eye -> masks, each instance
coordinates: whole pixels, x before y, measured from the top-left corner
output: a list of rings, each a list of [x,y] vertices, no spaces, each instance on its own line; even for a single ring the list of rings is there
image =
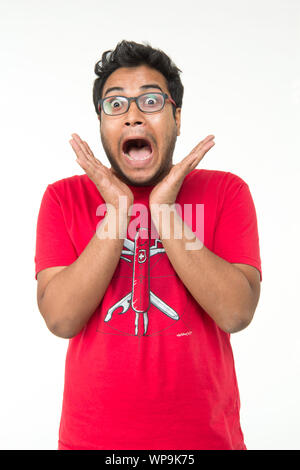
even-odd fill
[[[104,109],[107,114],[116,114],[123,110],[126,106],[126,101],[127,100],[122,97],[118,96],[112,96],[114,97],[109,97],[104,100]]]
[[[157,97],[154,95],[149,95],[147,96],[146,96],[145,100],[145,104],[149,106],[154,105],[157,103]]]
[[[163,106],[164,102],[163,96],[159,94],[155,93],[149,93],[141,96],[140,99],[139,104],[141,109],[146,112],[155,112],[161,110]]]
[[[114,99],[110,101],[110,104],[112,108],[118,108],[122,106],[122,102],[118,99]]]

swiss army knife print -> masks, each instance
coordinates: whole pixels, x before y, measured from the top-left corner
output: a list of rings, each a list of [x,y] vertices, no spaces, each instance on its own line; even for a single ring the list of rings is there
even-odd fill
[[[143,335],[146,335],[148,329],[149,319],[148,312],[151,305],[156,307],[161,313],[167,316],[174,321],[179,320],[179,314],[161,298],[156,295],[151,288],[150,281],[150,258],[160,253],[165,253],[164,247],[158,247],[159,239],[155,239],[155,244],[150,247],[151,239],[148,235],[148,228],[138,227],[134,241],[125,238],[122,252],[120,258],[129,263],[133,263],[131,290],[107,310],[104,318],[104,322],[109,323],[117,309],[119,314],[123,315],[131,308],[135,313],[135,325],[134,334],[139,335],[139,328]],[[143,325],[141,325],[141,319],[143,319]]]

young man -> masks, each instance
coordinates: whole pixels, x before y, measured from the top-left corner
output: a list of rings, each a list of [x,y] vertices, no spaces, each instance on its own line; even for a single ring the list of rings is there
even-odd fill
[[[39,309],[50,331],[58,336],[70,339],[66,360],[64,395],[59,435],[59,449],[246,449],[238,415],[240,404],[229,334],[246,328],[252,320],[260,295],[261,267],[256,212],[248,186],[240,177],[229,172],[195,169],[199,162],[214,144],[214,135],[209,135],[175,166],[171,161],[180,130],[183,89],[178,69],[166,54],[147,45],[123,41],[112,51],[106,51],[96,65],[93,98],[100,125],[101,140],[111,167],[102,164],[76,133],[69,142],[84,173],[49,184],[42,199],[37,226],[36,257],[37,298]]]

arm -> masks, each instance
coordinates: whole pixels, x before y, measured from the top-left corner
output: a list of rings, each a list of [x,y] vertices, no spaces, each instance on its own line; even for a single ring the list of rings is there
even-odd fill
[[[103,239],[99,238],[105,230],[107,225],[111,226],[114,222],[115,213],[108,211],[98,230],[76,261],[67,267],[61,268],[50,268],[40,272],[38,276],[38,293],[37,298],[39,309],[49,329],[53,334],[65,338],[70,338],[78,334],[87,322],[101,301],[110,282],[120,258],[124,240],[117,235],[116,239],[109,238]],[[120,218],[120,227],[126,230],[129,220],[126,213],[115,214]]]
[[[170,261],[181,280],[201,307],[211,316],[221,329],[229,333],[236,332],[246,327],[251,321],[258,302],[260,290],[260,281],[258,269],[244,264],[232,264],[218,256],[205,247],[188,226],[183,221],[173,206],[185,176],[197,166],[204,156],[214,145],[214,135],[209,135],[196,146],[187,157],[171,168],[167,176],[155,186],[150,195],[149,202],[152,218]],[[170,227],[164,226],[162,221],[170,221]],[[160,222],[160,212],[166,211],[165,215]],[[181,233],[181,238],[177,236]]]
[[[133,202],[133,195],[129,187],[119,180],[112,170],[107,168],[98,160],[94,156],[87,144],[81,140],[79,136],[73,133],[73,138],[70,142],[77,156],[77,161],[97,187],[106,203],[107,213],[97,231],[79,257],[70,266],[48,268],[38,273],[38,289],[37,298],[40,311],[48,327],[55,335],[67,338],[72,337],[79,333],[100,303],[113,275],[119,261],[129,220],[128,209]],[[116,233],[110,233],[111,227],[115,227]]]
[[[259,272],[253,266],[231,264],[207,249],[180,217],[176,210],[172,210],[171,215],[160,217],[160,211],[154,206],[151,211],[152,218],[159,234],[167,255],[177,274],[198,303],[211,317],[224,332],[233,333],[241,330],[248,326],[252,319],[259,299],[260,289]],[[170,229],[163,230],[163,220],[171,220]],[[166,204],[164,210],[171,211],[171,207]],[[182,238],[174,238],[174,234],[182,234]],[[168,238],[163,236],[169,230]],[[191,250],[186,247],[193,247]]]

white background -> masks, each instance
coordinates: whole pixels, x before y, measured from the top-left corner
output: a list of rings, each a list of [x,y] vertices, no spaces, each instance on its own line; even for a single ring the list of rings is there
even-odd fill
[[[248,183],[257,211],[263,274],[261,297],[253,322],[244,331],[231,335],[241,398],[241,423],[248,449],[299,449],[300,393],[299,365],[300,361],[299,254],[300,118],[300,2],[296,0],[196,0],[135,1],[67,0],[2,0],[0,4],[1,84],[1,210],[2,218],[1,241],[1,360],[0,449],[56,449],[63,388],[64,362],[68,340],[58,338],[49,332],[37,308],[34,263],[36,221],[43,193],[47,185],[62,178],[83,173],[75,161],[75,155],[69,143],[71,133],[76,132],[89,143],[95,154],[104,164],[108,163],[100,142],[99,125],[92,101],[94,66],[105,50],[112,49],[123,39],[146,42],[165,51],[183,72],[181,76],[185,89],[182,112],[182,127],[175,151],[174,162],[178,162],[206,135],[214,133],[216,145],[205,156],[199,167],[228,171],[237,174]]]

